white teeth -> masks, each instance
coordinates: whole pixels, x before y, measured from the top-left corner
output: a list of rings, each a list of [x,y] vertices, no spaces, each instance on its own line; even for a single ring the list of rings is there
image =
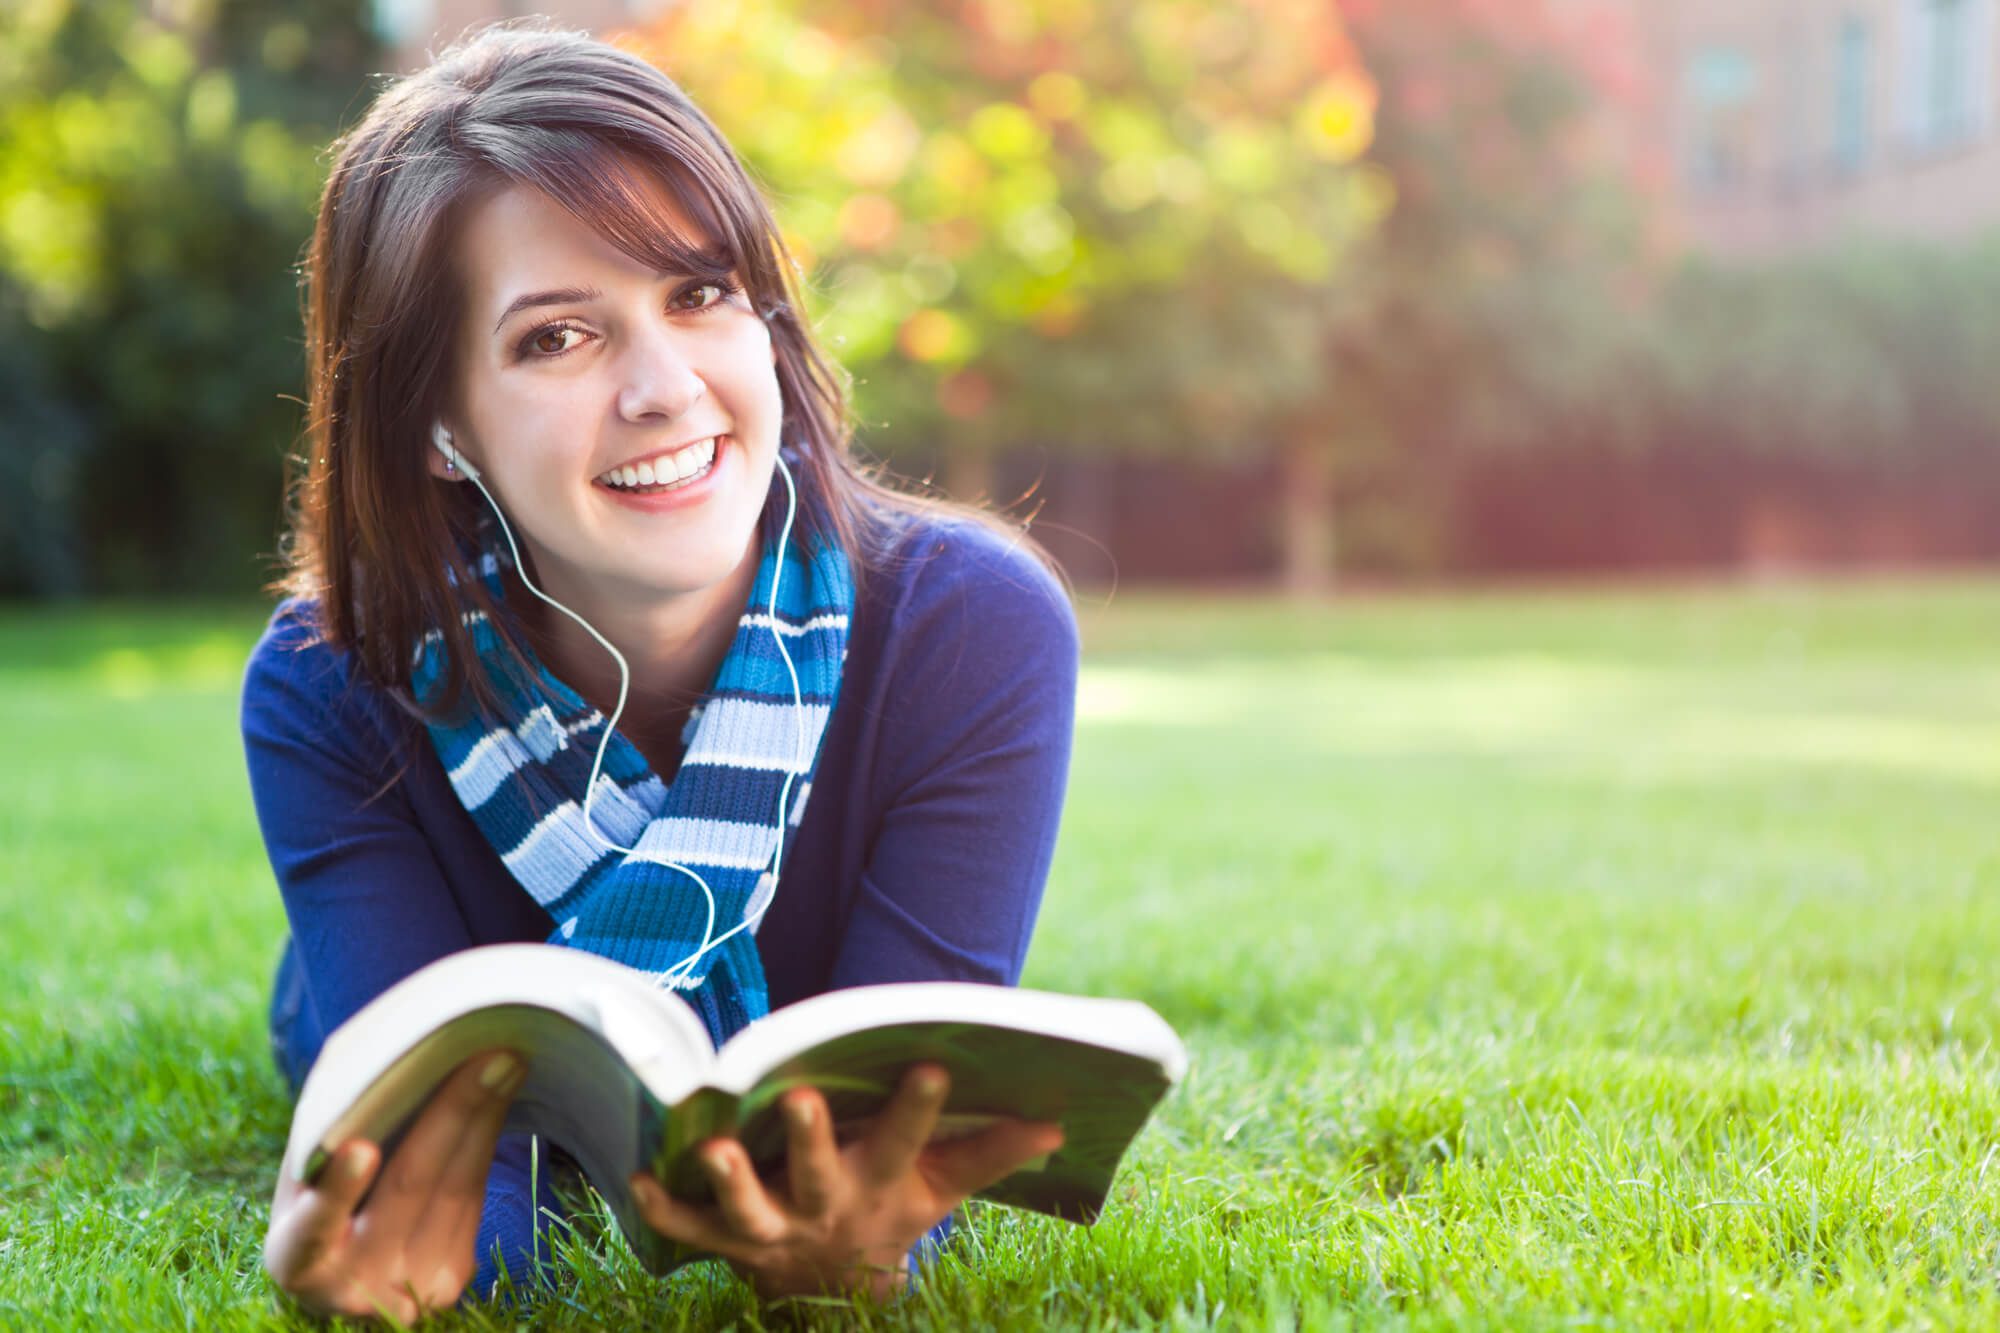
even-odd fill
[[[714,461],[718,437],[711,437],[671,455],[613,469],[599,479],[609,486],[631,489],[659,486],[676,487],[706,472]]]

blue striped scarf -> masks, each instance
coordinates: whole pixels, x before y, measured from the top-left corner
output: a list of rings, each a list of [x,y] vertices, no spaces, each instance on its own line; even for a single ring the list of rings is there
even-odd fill
[[[793,775],[785,824],[794,831],[801,820],[826,726],[838,692],[854,595],[848,560],[836,544],[822,542],[803,555],[796,537],[781,556],[768,531],[753,591],[717,677],[682,733],[686,751],[671,784],[661,781],[631,741],[613,731],[590,810],[601,837],[637,855],[608,850],[583,824],[582,798],[606,719],[537,661],[525,681],[483,614],[468,612],[465,624],[505,706],[501,717],[484,716],[470,701],[455,719],[430,724],[430,738],[461,803],[517,881],[558,923],[548,942],[582,948],[651,973],[691,1001],[717,1045],[770,1008],[754,931],[776,887],[782,851],[777,806],[788,775]],[[414,694],[423,701],[441,686],[445,663],[442,636],[434,630],[425,636],[413,674]],[[497,603],[501,602],[505,547],[486,546],[477,567]],[[748,919],[750,924],[676,974],[670,971],[702,946]],[[781,633],[798,674],[803,710],[794,706],[790,676],[775,644]],[[698,873],[715,895],[712,928],[707,898],[693,878],[658,862],[674,862]],[[773,578],[780,580],[776,625],[769,613]]]

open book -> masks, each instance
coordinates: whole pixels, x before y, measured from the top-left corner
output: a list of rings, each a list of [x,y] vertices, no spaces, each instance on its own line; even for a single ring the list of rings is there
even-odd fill
[[[981,1192],[981,1197],[1088,1223],[1101,1209],[1120,1158],[1157,1102],[1186,1069],[1186,1052],[1172,1029],[1144,1003],[948,982],[879,985],[832,992],[780,1009],[713,1050],[703,1023],[683,1001],[622,964],[558,945],[516,944],[481,947],[446,956],[388,989],[330,1035],[300,1094],[282,1169],[311,1182],[339,1145],[356,1136],[373,1140],[388,1154],[435,1090],[463,1060],[489,1048],[512,1048],[527,1057],[530,1072],[509,1113],[508,1129],[533,1131],[570,1152],[607,1203],[636,1255],[655,1273],[700,1256],[660,1236],[640,1219],[625,1180],[648,1168],[675,1197],[706,1202],[713,1192],[691,1150],[711,1136],[735,1136],[764,1171],[782,1164],[787,1134],[775,1101],[788,1089],[806,1083],[822,1091],[844,1140],[884,1105],[909,1065],[933,1060],[950,1070],[951,1089],[937,1137],[970,1133],[999,1115],[1061,1123],[1064,1146]]]

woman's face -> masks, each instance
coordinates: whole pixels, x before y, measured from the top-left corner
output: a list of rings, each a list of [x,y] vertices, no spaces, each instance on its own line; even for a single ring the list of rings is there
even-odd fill
[[[783,409],[769,330],[744,293],[705,279],[653,271],[629,257],[538,190],[517,184],[489,196],[469,211],[455,251],[467,300],[456,360],[455,406],[446,419],[456,447],[476,465],[553,596],[657,600],[717,586],[752,557],[755,526],[771,483]],[[684,241],[710,242],[666,199]],[[443,475],[443,458],[432,456],[433,473]]]

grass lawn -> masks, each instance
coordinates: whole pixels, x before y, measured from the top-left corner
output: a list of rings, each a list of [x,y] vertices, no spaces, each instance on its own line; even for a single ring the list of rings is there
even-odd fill
[[[1083,608],[1087,658],[1069,813],[1026,982],[1148,1000],[1187,1037],[1194,1071],[1135,1149],[1106,1218],[1089,1231],[985,1208],[917,1296],[885,1314],[805,1310],[806,1322],[1029,1327],[2000,1326],[2000,581],[1373,598],[1302,613],[1278,604],[1133,597]],[[252,819],[234,727],[237,678],[260,608],[178,608],[0,615],[0,1326],[287,1324],[258,1266],[266,1203],[289,1112],[265,1048],[261,1006],[283,919]],[[577,1247],[574,1282],[534,1317],[554,1327],[784,1325],[715,1264],[654,1283],[615,1241]],[[505,1327],[506,1313],[477,1309],[442,1324]]]

